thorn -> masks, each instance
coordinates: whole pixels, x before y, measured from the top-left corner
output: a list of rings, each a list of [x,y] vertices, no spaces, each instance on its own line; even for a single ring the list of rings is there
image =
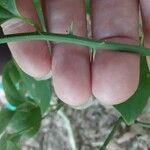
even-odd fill
[[[90,48],[90,62],[92,62],[93,50],[94,49]]]
[[[93,49],[93,54],[92,52],[93,56],[93,60],[94,62],[95,58],[97,50],[94,48]]]
[[[71,26],[69,26],[67,31],[69,35],[73,35],[74,27],[74,25],[73,20],[70,25]]]
[[[105,45],[107,41],[108,40],[103,40],[105,41],[101,41],[100,44],[101,45]]]

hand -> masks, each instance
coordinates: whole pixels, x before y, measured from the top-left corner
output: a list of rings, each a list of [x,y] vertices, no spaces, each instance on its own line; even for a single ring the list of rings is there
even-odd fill
[[[27,41],[25,42],[17,42],[8,44],[13,56],[22,69],[28,74],[37,78],[47,78],[52,72],[55,91],[58,97],[66,103],[73,106],[78,106],[87,103],[92,94],[102,102],[100,103],[109,104],[118,104],[128,99],[137,89],[139,80],[139,56],[135,54],[116,52],[101,51],[97,52],[94,61],[90,63],[90,53],[86,47],[76,45],[60,43],[51,43],[52,55],[49,52],[47,43],[43,41]],[[145,42],[145,46],[150,47],[150,21],[149,17],[150,11],[150,0],[142,0],[139,2],[136,0],[91,0],[91,20],[92,38],[97,40],[102,39],[118,42],[132,44],[138,44],[139,40],[139,21],[138,23],[139,15],[139,5],[141,6],[143,23],[144,23]],[[85,5],[84,0],[42,0],[42,4],[44,12],[44,15],[48,31],[58,33],[67,33],[66,31],[73,22],[74,27],[74,34],[85,37],[87,36],[87,25],[85,11]],[[11,20],[2,25],[4,33],[7,34],[29,32],[36,31],[33,27],[18,20]],[[20,12],[24,16],[29,17],[37,21],[39,21],[33,5],[33,1],[29,0],[17,0],[17,5]],[[150,58],[149,63],[150,65]]]

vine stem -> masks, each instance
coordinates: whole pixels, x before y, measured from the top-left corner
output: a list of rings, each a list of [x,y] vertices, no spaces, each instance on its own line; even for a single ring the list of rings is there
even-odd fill
[[[150,123],[141,122],[137,120],[134,122],[142,127],[146,128],[150,128]]]
[[[57,42],[68,43],[80,45],[89,47],[93,49],[105,49],[121,51],[127,52],[138,53],[144,55],[150,55],[150,49],[148,48],[142,47],[144,46],[126,44],[117,43],[113,42],[109,42],[105,40],[95,40],[78,36],[67,34],[60,34],[41,32],[42,33],[36,32],[32,32],[30,33],[26,33],[16,34],[6,35],[0,36],[0,44],[12,42],[21,41],[37,40],[41,40]]]
[[[63,111],[59,110],[58,113],[58,114],[63,120],[65,124],[66,130],[67,128],[69,139],[68,137],[70,144],[70,145],[72,149],[73,150],[77,150],[76,144],[73,132],[70,121],[66,115],[65,115]]]
[[[122,121],[122,117],[120,117],[114,124],[114,126],[112,130],[106,139],[104,143],[100,149],[101,150],[105,150],[107,145],[108,145],[111,140],[112,139],[115,132],[118,128],[120,124]]]

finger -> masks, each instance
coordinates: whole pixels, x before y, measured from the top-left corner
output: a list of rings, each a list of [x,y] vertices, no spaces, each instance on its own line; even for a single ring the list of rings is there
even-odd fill
[[[150,18],[149,20],[150,14],[150,1],[148,0],[140,0],[141,11],[142,15],[143,24],[144,38],[144,43],[145,47],[146,47],[150,48]],[[150,69],[150,56],[148,57],[147,58],[147,59],[149,67]]]
[[[92,66],[92,89],[93,93],[102,103],[107,104],[117,104],[122,102],[126,100],[134,93],[137,88],[139,79],[139,56],[134,54],[115,52],[102,51],[96,53],[96,56]],[[92,26],[93,38],[98,39],[104,39],[110,41],[125,43],[133,44],[137,44],[138,38],[138,0],[127,0],[123,1],[119,0],[92,0]]]
[[[28,41],[24,42],[18,42],[8,43],[8,45],[10,49],[13,56],[20,67],[28,74],[35,77],[40,78],[45,76],[50,72],[51,64],[50,54],[48,50],[48,47],[46,42],[36,41]],[[34,27],[28,24],[27,24],[20,20],[15,20],[13,19],[3,24],[2,27],[5,35],[6,34],[10,34],[28,32],[33,32],[35,31]],[[23,0],[17,0],[17,6],[21,14],[26,17],[31,18],[36,22],[38,22],[38,17],[35,10],[33,3],[33,0],[27,0],[21,1]]]
[[[70,44],[63,44],[65,43],[58,44],[54,43],[53,48],[52,69],[54,88],[56,93],[58,97],[66,103],[73,106],[78,106],[84,103],[88,100],[91,95],[90,82],[90,70],[89,53],[86,47],[79,46]],[[44,6],[45,14],[45,18],[47,26],[50,32],[67,34],[67,31],[70,25],[73,23],[73,32],[75,35],[86,36],[86,24],[84,0],[51,0],[49,1],[44,1],[43,8]]]

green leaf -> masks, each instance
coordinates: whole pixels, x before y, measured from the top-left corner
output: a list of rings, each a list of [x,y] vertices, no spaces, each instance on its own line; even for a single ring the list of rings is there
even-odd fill
[[[44,114],[49,107],[50,106],[50,102],[52,94],[52,87],[50,78],[49,80],[38,81],[24,73],[24,72],[20,71],[22,70],[18,68],[19,72],[20,72],[21,78],[26,87],[28,91],[28,95],[40,106],[42,114]]]
[[[9,123],[10,121],[10,120],[14,114],[14,112],[6,109],[2,109],[0,112],[0,135],[3,131],[4,133],[4,131]]]
[[[11,140],[12,134],[6,133],[4,133],[0,139],[0,150],[21,150],[18,145],[18,141],[15,142]]]
[[[89,14],[90,14],[90,0],[85,0],[86,6],[86,13]]]
[[[43,31],[46,32],[46,30],[47,32],[45,23],[44,19],[43,12],[41,4],[41,0],[34,0],[34,5],[36,9],[38,16],[40,20],[40,22],[42,26]]]
[[[33,101],[33,103],[35,102],[41,109],[42,114],[44,114],[50,105],[50,103],[52,92],[51,80],[39,81],[38,81],[24,73],[13,61],[10,61],[5,67],[3,74],[3,85],[5,90],[6,96],[9,102],[14,105],[18,106],[26,101]]]
[[[20,15],[17,9],[16,5],[16,1],[14,0],[0,0],[0,25],[6,21],[13,18],[20,18]]]
[[[119,112],[122,116],[126,123],[129,125],[133,124],[137,118],[141,113],[145,107],[150,96],[150,72],[148,68],[148,66],[146,61],[146,57],[142,56],[141,55],[140,70],[140,77],[139,86],[137,90],[134,95],[125,102],[121,104],[113,106],[119,111]]]
[[[7,150],[21,150],[16,143],[15,143],[11,141],[7,141]]]
[[[19,84],[20,79],[21,81],[19,73],[15,65],[12,61],[11,61],[6,64],[8,65],[5,65],[5,66],[2,77],[3,85],[5,92],[7,100],[12,104],[17,106],[24,102],[23,99],[24,99],[23,94],[18,91],[20,90],[18,90],[16,85]]]
[[[20,145],[20,141],[22,136],[22,132],[18,132],[16,133],[15,133],[11,134],[13,133],[9,134],[10,136],[9,135],[9,140],[12,141],[12,142],[18,144],[16,145]]]
[[[26,136],[31,137],[36,134],[40,127],[41,121],[42,115],[41,117],[41,112],[39,107],[35,107],[32,105],[30,105],[26,103],[25,103],[21,105],[20,105],[16,112],[10,121],[9,126],[8,124],[8,128],[10,128],[12,133],[16,133],[21,132],[22,134],[22,135]],[[23,108],[25,109],[21,109],[21,107]]]
[[[19,13],[16,6],[16,0],[0,0],[0,6],[9,12],[17,16],[18,14],[19,16]]]
[[[8,134],[4,133],[6,134],[2,134],[4,135],[0,138],[0,150],[7,150],[7,146]]]

